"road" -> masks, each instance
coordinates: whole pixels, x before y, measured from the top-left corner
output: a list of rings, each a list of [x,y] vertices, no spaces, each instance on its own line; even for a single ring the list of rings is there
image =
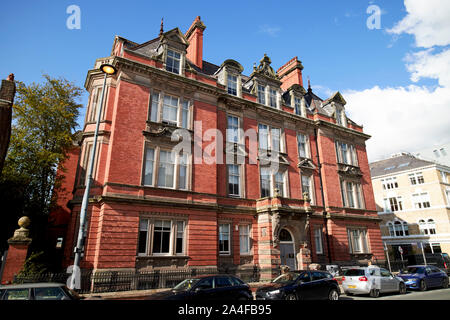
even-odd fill
[[[407,291],[407,293],[403,295],[396,293],[389,293],[381,294],[379,298],[372,298],[368,295],[348,296],[344,294],[340,296],[340,300],[450,300],[450,288],[445,289],[432,289],[423,292],[419,291]]]

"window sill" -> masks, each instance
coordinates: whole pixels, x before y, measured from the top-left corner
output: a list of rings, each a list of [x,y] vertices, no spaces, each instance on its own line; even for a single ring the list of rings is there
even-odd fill
[[[143,256],[137,254],[136,259],[188,259],[189,257],[190,256],[182,255],[141,255]]]

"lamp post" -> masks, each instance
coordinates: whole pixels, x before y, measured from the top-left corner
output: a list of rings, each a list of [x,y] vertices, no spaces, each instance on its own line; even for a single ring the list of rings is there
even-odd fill
[[[80,222],[79,226],[77,244],[74,250],[75,255],[71,279],[69,287],[74,290],[76,284],[76,280],[81,276],[79,266],[82,254],[84,250],[85,232],[86,220],[89,196],[90,188],[94,178],[92,177],[97,143],[100,120],[104,98],[107,75],[114,75],[117,71],[115,67],[109,64],[102,64],[99,69],[104,73],[104,78],[100,102],[100,106],[98,108],[96,118],[96,129],[95,129],[92,153],[88,163],[88,179],[86,183],[80,214]]]

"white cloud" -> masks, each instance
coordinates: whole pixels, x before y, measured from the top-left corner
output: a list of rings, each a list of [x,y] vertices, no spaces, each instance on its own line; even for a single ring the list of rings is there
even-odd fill
[[[450,48],[445,48],[439,52],[434,46],[450,45],[450,1],[428,0],[405,0],[405,5],[408,15],[393,27],[390,32],[396,35],[407,33],[415,36],[417,46],[424,47],[428,49],[406,54],[405,60],[407,69],[411,74],[411,81],[416,82],[423,78],[438,79],[439,86],[433,89],[413,84],[405,87],[393,87],[381,88],[377,86],[361,91],[348,91],[343,93],[347,103],[346,108],[351,119],[364,126],[364,131],[373,137],[367,141],[369,162],[388,157],[392,154],[402,151],[414,152],[431,145],[448,143],[450,139]]]
[[[405,33],[414,35],[416,40],[416,45],[420,47],[430,48],[436,45],[441,46],[450,45],[450,1],[446,0],[404,0],[405,6],[408,13],[406,17],[405,17],[392,28],[388,32],[396,34],[400,34]]]
[[[262,25],[263,26],[259,26],[259,31],[260,33],[264,33],[272,37],[276,37],[281,30],[281,28],[276,26]]]
[[[428,50],[420,51],[416,53],[408,54],[406,57],[408,71],[411,72],[411,81],[417,82],[421,78],[428,78],[437,79],[440,85],[446,87],[450,88],[450,49],[442,51],[441,53],[433,54],[434,50],[429,48]]]
[[[372,136],[367,142],[369,160],[374,161],[388,157],[392,154],[402,151],[412,152],[429,146],[435,143],[442,144],[450,140],[450,88],[438,88],[432,91],[427,88],[413,85],[407,87],[385,88],[376,87],[357,92],[353,91],[342,92],[347,102],[346,108],[351,119],[364,126],[364,132]]]

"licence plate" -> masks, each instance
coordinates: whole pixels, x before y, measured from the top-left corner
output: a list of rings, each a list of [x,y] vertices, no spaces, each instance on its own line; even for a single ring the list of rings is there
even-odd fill
[[[348,288],[356,288],[356,286],[354,285],[348,285]]]

